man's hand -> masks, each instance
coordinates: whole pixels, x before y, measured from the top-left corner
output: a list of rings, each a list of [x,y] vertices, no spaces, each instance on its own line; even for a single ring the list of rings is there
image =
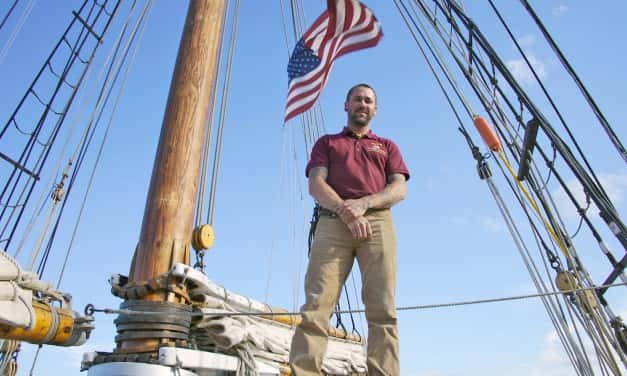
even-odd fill
[[[347,224],[352,234],[354,239],[358,240],[362,240],[366,239],[372,235],[372,232],[369,221],[365,217],[361,216],[348,223]]]
[[[369,207],[369,201],[365,198],[360,199],[350,199],[343,201],[340,205],[336,206],[335,211],[342,221],[347,225],[351,232],[354,239],[359,240],[367,239],[372,233],[369,221],[364,216]]]
[[[343,201],[343,204],[339,205],[336,211],[337,213],[342,219],[347,224],[355,220],[360,217],[364,216],[366,212],[369,208],[369,204],[368,199],[364,198],[358,199],[350,199]]]

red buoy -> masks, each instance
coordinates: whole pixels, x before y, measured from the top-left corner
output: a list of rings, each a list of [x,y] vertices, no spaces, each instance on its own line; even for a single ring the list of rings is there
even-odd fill
[[[490,150],[495,151],[499,151],[501,147],[500,142],[492,127],[488,123],[485,119],[480,116],[476,115],[473,118],[474,124],[479,133],[486,144]]]

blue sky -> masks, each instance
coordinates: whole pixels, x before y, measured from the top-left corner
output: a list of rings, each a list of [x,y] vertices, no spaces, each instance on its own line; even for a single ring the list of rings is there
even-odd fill
[[[398,241],[398,306],[407,306],[533,293],[533,286],[485,183],[478,179],[473,160],[444,99],[392,3],[372,0],[367,3],[382,23],[385,35],[378,47],[339,58],[320,100],[326,132],[337,132],[344,124],[343,100],[346,90],[356,82],[368,82],[377,90],[379,111],[372,125],[374,132],[397,141],[411,173],[406,200],[393,209]],[[214,222],[217,242],[205,258],[209,277],[235,291],[292,310],[302,304],[302,278],[306,261],[305,237],[312,204],[308,196],[303,170],[306,161],[301,124],[296,120],[282,127],[288,52],[283,34],[280,1],[242,3],[233,67]],[[158,136],[186,6],[160,0],[155,4],[108,139],[82,219],[62,288],[73,294],[75,309],[81,311],[86,303],[115,309],[121,301],[110,295],[107,280],[112,273],[127,273],[138,236]],[[539,300],[400,312],[402,376],[511,375],[571,375],[571,371]],[[627,39],[624,17],[627,3],[616,0],[597,5],[580,1],[536,1],[533,5],[620,137],[625,143],[627,72],[622,65],[626,57],[619,41]],[[621,214],[626,212],[627,179],[624,164],[518,1],[505,1],[498,4],[566,118]],[[62,32],[79,1],[53,2],[35,2],[27,21],[0,63],[0,110],[6,119]],[[113,349],[113,316],[98,315],[92,341],[78,349],[44,348],[34,374],[78,374],[81,352]],[[487,4],[468,1],[467,10],[532,97],[538,97],[538,89]],[[610,266],[587,234],[582,234],[575,240],[583,262],[598,284],[610,273]],[[58,240],[45,277],[55,281],[70,237],[62,235]],[[550,184],[569,230],[577,227],[576,215],[563,203],[564,197],[553,179]],[[627,294],[619,287],[608,294],[613,311],[627,317]],[[77,212],[93,161],[92,154],[70,205],[68,211]],[[621,258],[624,252],[593,213],[595,223],[616,255]],[[306,1],[305,14],[309,23],[323,10],[324,2]],[[28,374],[34,349],[28,346],[20,355],[20,375]],[[25,4],[0,31],[0,43],[4,46]],[[100,63],[109,52],[121,16],[97,54]],[[78,125],[84,123],[91,109],[86,105],[72,115]],[[511,195],[493,163],[496,184],[504,195]],[[71,232],[74,223],[70,216],[63,224],[65,234]],[[0,6],[0,14],[6,13],[7,4]],[[98,65],[90,75],[98,75]],[[480,144],[477,133],[470,134]]]

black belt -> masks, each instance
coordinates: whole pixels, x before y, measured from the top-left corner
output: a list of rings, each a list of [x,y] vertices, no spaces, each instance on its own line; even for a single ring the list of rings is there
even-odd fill
[[[338,217],[338,214],[328,209],[321,207],[319,207],[318,212],[320,216],[332,217]],[[387,210],[387,208],[371,208],[367,210],[365,214],[367,215],[376,212],[384,210]]]
[[[338,215],[334,212],[328,209],[321,207],[319,207],[318,212],[320,216],[333,217],[338,217]]]

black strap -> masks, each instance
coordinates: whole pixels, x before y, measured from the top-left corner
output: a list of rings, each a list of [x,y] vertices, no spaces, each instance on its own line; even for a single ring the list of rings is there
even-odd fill
[[[308,256],[311,252],[311,249],[318,222],[320,217],[320,211],[321,207],[317,204],[316,204],[313,210],[312,217],[310,223],[310,228],[308,236]]]

